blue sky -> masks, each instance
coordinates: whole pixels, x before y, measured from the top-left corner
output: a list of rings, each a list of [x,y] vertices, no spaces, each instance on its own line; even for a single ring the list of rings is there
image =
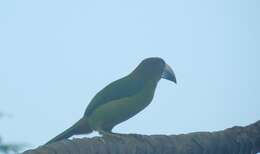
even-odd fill
[[[210,131],[221,130],[236,125],[247,125],[260,119],[260,94],[260,71],[259,67],[260,49],[260,19],[260,1],[256,0],[245,1],[239,0],[213,0],[209,1],[205,0],[194,1],[190,0],[178,1],[167,0],[157,1],[152,0],[112,1],[99,0],[95,1],[83,1],[79,0],[71,1],[62,0],[52,1],[48,0],[42,1],[25,0],[21,1],[7,0],[9,1],[0,1],[0,111],[13,115],[2,119],[0,133],[6,142],[25,142],[34,147],[42,144],[70,126],[82,116],[87,105],[94,95],[107,84],[127,74],[134,69],[142,59],[154,56],[162,57],[174,69],[178,82],[178,86],[165,80],[160,80],[153,102],[142,112],[133,118],[115,127],[114,131],[123,133],[158,134],[175,134],[199,131]]]

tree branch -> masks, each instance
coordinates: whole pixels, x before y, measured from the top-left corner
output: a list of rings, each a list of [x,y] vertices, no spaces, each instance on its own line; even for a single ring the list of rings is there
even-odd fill
[[[260,120],[255,123],[244,127],[236,126],[222,131],[210,132],[198,132],[186,134],[174,135],[150,135],[152,136],[134,134],[120,135],[120,137],[99,137],[78,139],[66,140],[47,145],[41,146],[33,150],[29,150],[24,152],[23,154],[255,154],[260,151]]]

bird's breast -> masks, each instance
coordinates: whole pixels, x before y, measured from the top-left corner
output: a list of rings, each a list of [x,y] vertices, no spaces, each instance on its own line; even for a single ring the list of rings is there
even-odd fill
[[[90,115],[89,120],[90,118],[90,123],[94,123],[91,125],[96,125],[93,127],[104,127],[104,126],[108,127],[112,127],[132,117],[149,105],[153,98],[156,86],[156,85],[152,84],[148,84],[141,88],[139,92],[134,95],[120,99],[109,102],[99,107]]]

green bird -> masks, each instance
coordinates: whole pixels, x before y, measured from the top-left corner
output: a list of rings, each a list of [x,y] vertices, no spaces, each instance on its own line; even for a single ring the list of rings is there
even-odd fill
[[[162,58],[155,57],[145,59],[128,75],[120,79],[113,82],[108,85],[95,95],[89,104],[85,112],[83,117],[71,127],[66,130],[45,144],[53,143],[57,141],[71,137],[72,135],[85,134],[91,133],[92,131],[96,131],[103,135],[107,135],[112,133],[113,127],[122,122],[127,120],[135,115],[141,111],[147,106],[149,105],[153,98],[155,90],[159,80],[162,78],[172,81],[176,83],[176,78],[173,71],[169,65],[168,66]]]

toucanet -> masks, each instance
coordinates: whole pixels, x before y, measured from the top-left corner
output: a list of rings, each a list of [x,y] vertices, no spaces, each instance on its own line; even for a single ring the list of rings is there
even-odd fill
[[[113,127],[122,122],[127,120],[135,115],[141,111],[147,106],[149,105],[153,98],[155,90],[159,80],[162,78],[169,80],[176,83],[176,78],[173,71],[169,65],[161,58],[155,57],[145,59],[128,75],[122,78],[111,83],[104,88],[96,94],[89,104],[82,118],[71,127],[66,130],[45,144],[53,143],[57,141],[71,137],[72,135],[85,134],[91,133],[92,131],[96,131],[103,135],[112,133]]]

